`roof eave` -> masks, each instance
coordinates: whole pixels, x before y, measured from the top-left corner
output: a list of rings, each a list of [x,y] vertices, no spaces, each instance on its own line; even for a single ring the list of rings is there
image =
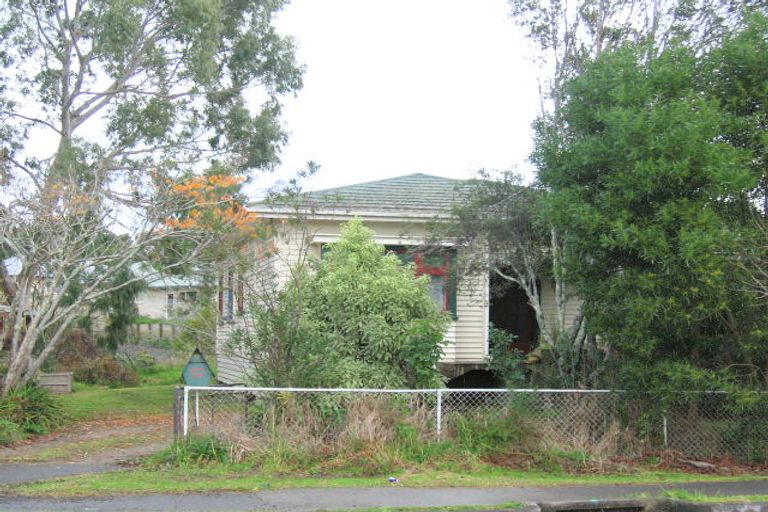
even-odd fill
[[[452,216],[448,211],[435,209],[413,210],[402,209],[389,211],[385,210],[359,210],[348,207],[318,208],[299,208],[273,207],[257,204],[252,204],[249,209],[263,218],[272,219],[278,219],[290,217],[296,215],[304,215],[307,219],[318,220],[346,220],[358,217],[364,220],[377,221],[390,221],[405,220],[426,222],[432,220],[448,219]]]

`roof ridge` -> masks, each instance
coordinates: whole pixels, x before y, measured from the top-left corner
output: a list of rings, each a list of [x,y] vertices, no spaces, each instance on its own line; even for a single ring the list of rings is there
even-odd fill
[[[352,187],[376,185],[394,181],[401,181],[408,178],[419,177],[434,178],[446,181],[459,183],[467,180],[456,179],[454,178],[449,178],[442,176],[423,173],[411,173],[411,174],[395,176],[372,181],[361,182],[318,190],[307,192],[310,196],[314,194],[340,191]]]

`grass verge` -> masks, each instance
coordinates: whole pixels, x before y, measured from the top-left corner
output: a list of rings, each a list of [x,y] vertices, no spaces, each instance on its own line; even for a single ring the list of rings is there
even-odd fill
[[[741,503],[764,502],[768,502],[768,495],[731,495],[727,496],[715,494],[716,495],[710,495],[678,489],[664,491],[661,496],[674,499],[700,503]]]
[[[730,477],[698,475],[680,472],[656,472],[650,471],[618,475],[580,475],[517,471],[488,466],[476,467],[470,473],[464,470],[460,472],[429,470],[397,472],[391,475],[368,477],[311,477],[294,474],[273,474],[260,472],[247,465],[215,465],[152,470],[144,469],[89,475],[82,475],[42,482],[0,487],[0,492],[31,496],[54,496],[59,497],[165,493],[179,493],[225,491],[248,492],[268,489],[366,487],[390,487],[387,476],[396,476],[399,480],[399,486],[412,487],[479,487],[548,486],[579,485],[679,483],[697,481],[733,481],[765,479],[765,476],[745,475]]]
[[[510,510],[514,510],[522,508],[523,504],[519,502],[509,502],[496,505],[456,506],[428,507],[377,507],[367,508],[343,509],[328,511],[320,511],[323,512],[411,512],[458,512],[482,510],[487,510],[491,509],[495,511]]]

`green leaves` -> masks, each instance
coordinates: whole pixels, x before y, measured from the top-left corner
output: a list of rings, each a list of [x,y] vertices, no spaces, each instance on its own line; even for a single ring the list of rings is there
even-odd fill
[[[744,31],[726,40],[708,55],[681,46],[671,46],[652,59],[636,46],[624,46],[586,64],[582,73],[566,85],[561,115],[566,124],[559,130],[552,119],[541,119],[537,126],[536,161],[542,183],[551,190],[552,220],[567,235],[568,269],[578,280],[578,295],[583,298],[590,329],[615,349],[623,364],[654,365],[676,368],[679,363],[711,369],[755,361],[750,332],[765,323],[755,296],[746,284],[750,278],[736,262],[752,229],[756,208],[749,198],[764,175],[758,164],[762,150],[753,116],[758,112],[744,107],[762,103],[761,95],[768,89],[768,75],[757,70],[748,79],[736,68],[763,61],[768,26],[761,16]]]
[[[332,245],[320,264],[316,276],[308,290],[307,314],[317,321],[320,329],[334,334],[334,349],[355,360],[383,366],[401,386],[429,387],[440,381],[436,366],[440,356],[444,330],[448,320],[446,316],[438,312],[428,294],[426,277],[415,278],[413,266],[403,266],[395,255],[385,254],[384,247],[375,243],[371,231],[356,219],[343,227],[341,239]]]

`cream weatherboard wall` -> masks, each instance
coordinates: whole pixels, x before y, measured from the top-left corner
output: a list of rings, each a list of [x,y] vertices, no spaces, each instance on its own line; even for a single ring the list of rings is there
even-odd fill
[[[216,336],[217,379],[221,382],[227,384],[247,384],[248,369],[250,365],[247,357],[245,357],[242,351],[233,348],[229,342],[233,334],[239,329],[248,329],[246,315],[234,314],[229,317],[219,319]],[[263,295],[276,287],[278,283],[276,272],[278,259],[282,255],[275,254],[266,258],[262,256],[268,246],[272,245],[271,241],[262,241],[252,244],[251,250],[254,264],[250,274],[245,277],[248,282],[248,286],[244,286],[244,291],[255,296]]]

